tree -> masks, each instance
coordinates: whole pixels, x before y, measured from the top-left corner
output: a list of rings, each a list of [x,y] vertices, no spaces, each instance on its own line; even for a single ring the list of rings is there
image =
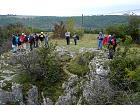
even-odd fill
[[[66,23],[66,27],[67,31],[71,32],[73,34],[74,33],[74,29],[75,23],[73,18],[71,17],[69,18],[68,19]]]
[[[140,19],[138,16],[134,15],[130,15],[129,17],[128,26],[128,34],[131,35],[132,38],[135,43],[139,43],[138,42],[140,39],[139,29]]]
[[[66,30],[65,25],[62,20],[60,23],[56,23],[54,26],[54,33],[53,37],[56,38],[64,38],[64,37]]]
[[[112,25],[106,28],[107,35],[108,34],[112,34],[111,35],[115,34],[117,38],[118,37],[124,37],[126,34],[127,36],[128,26],[127,24],[118,24],[116,25]]]

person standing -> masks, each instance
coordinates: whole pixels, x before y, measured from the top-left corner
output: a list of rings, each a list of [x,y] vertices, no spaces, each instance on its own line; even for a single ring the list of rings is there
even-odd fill
[[[17,47],[16,38],[14,34],[12,36],[12,52],[15,53],[17,52]]]
[[[20,47],[20,51],[22,49],[24,49],[24,47],[25,35],[23,32],[19,37],[20,43],[21,43]]]
[[[116,46],[117,46],[115,35],[113,35],[109,37],[108,47],[109,53],[109,57],[107,58],[112,59],[113,59],[113,56],[116,50]]]
[[[98,42],[98,49],[102,49],[102,42],[104,37],[102,32],[100,32],[98,38],[97,36]]]
[[[34,32],[33,38],[34,36],[34,47],[37,48],[38,47],[38,43],[39,37],[36,32],[35,34]]]
[[[75,32],[73,37],[75,45],[77,45],[77,40],[79,40],[79,37]]]
[[[43,45],[45,44],[43,44],[44,42],[45,37],[43,32],[41,32],[40,36],[39,34],[39,39],[41,43],[39,44]]]
[[[33,49],[34,39],[33,35],[29,35],[29,39],[30,47],[30,51],[34,50]]]
[[[117,43],[116,38],[114,33],[111,40],[112,43],[114,52],[116,51]]]
[[[70,32],[67,31],[65,34],[65,38],[66,38],[67,45],[70,45]]]
[[[16,49],[18,52],[19,48],[19,43],[20,43],[18,34],[15,35],[16,43]]]

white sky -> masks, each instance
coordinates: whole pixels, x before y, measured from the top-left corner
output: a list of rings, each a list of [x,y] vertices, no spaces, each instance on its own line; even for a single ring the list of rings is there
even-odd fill
[[[49,16],[81,16],[82,14],[85,15],[94,15],[109,14],[109,12],[112,16],[112,13],[117,14],[119,14],[115,12],[117,12],[131,10],[139,9],[139,11],[133,11],[138,14],[140,14],[140,0],[0,0],[0,14],[3,15],[7,14],[26,15],[30,15]]]

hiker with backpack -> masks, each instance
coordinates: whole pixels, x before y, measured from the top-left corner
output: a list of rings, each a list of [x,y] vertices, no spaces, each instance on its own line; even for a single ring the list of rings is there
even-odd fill
[[[19,37],[19,48],[20,50],[24,48],[23,43],[24,45],[25,38],[25,34],[23,32]]]
[[[75,45],[77,45],[77,40],[79,40],[79,37],[75,32],[73,37]]]
[[[34,38],[34,47],[37,48],[38,46],[39,37],[36,32],[33,36]]]
[[[29,39],[30,49],[31,52],[33,49],[34,39],[33,35],[29,35]]]
[[[24,39],[23,44],[23,48],[25,49],[29,48],[27,47],[28,45],[28,37],[25,33],[24,35]]]
[[[111,36],[112,35],[109,35],[108,46],[109,53],[109,57],[107,58],[112,59],[113,59],[113,56],[116,50],[116,46],[117,46],[115,35]]]
[[[116,39],[115,34],[113,34],[111,42],[112,42],[114,53],[116,51],[117,43]]]
[[[44,42],[45,37],[43,32],[41,32],[40,36],[39,34],[40,46],[43,45],[45,44],[43,44]]]

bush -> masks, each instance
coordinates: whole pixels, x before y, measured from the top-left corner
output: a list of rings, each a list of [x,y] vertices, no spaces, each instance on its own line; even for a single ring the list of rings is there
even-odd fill
[[[8,101],[8,103],[7,101],[5,105],[20,105],[19,102],[12,101]]]
[[[126,46],[124,50],[119,50],[121,51],[116,52],[116,54],[114,58],[110,63],[111,74],[110,75],[112,78],[112,74],[114,76],[112,80],[111,78],[111,84],[112,82],[114,86],[119,88],[121,87],[125,90],[129,85],[130,88],[132,84],[133,85],[133,80],[130,80],[132,79],[128,76],[130,72],[133,73],[131,72],[135,72],[136,69],[139,64],[140,60],[140,56],[137,52],[136,50],[131,50],[128,48]],[[133,87],[132,85],[132,89],[134,89],[134,85]],[[121,84],[122,86],[120,86]]]
[[[20,72],[19,76],[23,76],[23,78],[21,79],[16,78],[20,81],[19,82],[26,86],[22,86],[26,88],[27,88],[27,89],[23,89],[26,90],[28,89],[27,85],[28,84],[32,84],[37,86],[39,90],[40,96],[41,98],[41,93],[42,91],[47,93],[50,94],[51,94],[51,99],[55,99],[52,97],[58,97],[58,94],[56,93],[61,93],[57,91],[61,91],[59,87],[56,86],[61,85],[65,78],[65,76],[62,68],[61,61],[60,63],[56,55],[58,54],[55,51],[56,45],[49,43],[49,44],[46,48],[45,46],[27,54],[21,55],[16,57],[17,61],[22,67],[21,66],[21,71],[23,71],[24,72]],[[55,91],[50,93],[49,88],[55,86],[56,85]]]
[[[125,40],[123,44],[127,46],[131,44],[132,44],[133,41],[132,40],[131,36],[127,36],[126,35]]]
[[[70,63],[68,67],[68,69],[70,72],[79,76],[82,76],[86,74],[89,70],[88,65],[90,61],[94,56],[94,53],[91,53],[88,52],[81,54],[77,56],[77,57],[70,61]]]
[[[4,81],[5,84],[6,85],[1,88],[6,91],[11,91],[12,89],[11,88],[12,86],[12,82],[10,81]]]
[[[109,26],[106,28],[106,32],[107,34],[111,34],[111,35],[115,34],[117,38],[120,37],[121,38],[125,36],[126,34],[127,36],[127,28],[128,26],[124,24],[120,24],[116,25]]]
[[[140,78],[140,63],[139,65],[140,59],[140,54],[135,49],[131,50],[127,47],[125,47],[123,51],[122,49],[117,51],[114,58],[111,61],[109,65],[111,70],[109,75],[109,79],[110,85],[114,91],[115,92],[115,96],[114,101],[115,103],[116,101],[117,105],[119,104],[118,102],[122,103],[126,103],[127,104],[131,102],[133,104],[138,105],[139,102],[136,100],[140,100],[140,97],[136,94],[140,93],[140,82],[139,84]]]
[[[54,26],[54,33],[53,38],[64,38],[65,37],[66,27],[64,23],[63,22],[62,20],[60,23],[56,23]]]
[[[76,30],[75,28],[75,32],[77,33],[77,36],[78,34],[81,38],[84,34],[84,30],[82,28],[78,28]]]

